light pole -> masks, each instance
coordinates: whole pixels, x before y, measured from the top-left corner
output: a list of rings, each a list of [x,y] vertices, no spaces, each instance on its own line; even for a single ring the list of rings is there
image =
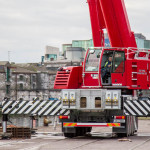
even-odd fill
[[[8,51],[8,60],[10,63],[10,52],[12,51]]]

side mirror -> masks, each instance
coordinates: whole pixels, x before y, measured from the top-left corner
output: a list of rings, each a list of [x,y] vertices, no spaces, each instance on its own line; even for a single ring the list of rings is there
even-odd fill
[[[95,52],[95,50],[90,50],[89,52],[90,54],[94,54]]]

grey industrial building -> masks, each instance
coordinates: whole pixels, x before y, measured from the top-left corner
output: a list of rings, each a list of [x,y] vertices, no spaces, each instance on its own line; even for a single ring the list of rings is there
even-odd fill
[[[38,97],[40,99],[44,99],[57,98],[58,96],[59,90],[54,90],[53,87],[57,69],[53,70],[49,70],[45,67],[47,66],[42,66],[38,64],[11,64],[8,62],[0,62],[0,81],[1,79],[0,88],[0,96],[1,94],[0,101],[4,100],[2,99],[21,100],[32,100],[36,97]]]

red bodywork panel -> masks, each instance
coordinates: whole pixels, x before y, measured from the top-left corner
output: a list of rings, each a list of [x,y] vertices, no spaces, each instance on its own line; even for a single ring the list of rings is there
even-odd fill
[[[75,89],[80,88],[80,87],[82,83],[82,68],[81,66],[77,67],[74,67],[70,66],[72,67],[64,67],[63,70],[57,72],[55,81],[54,85],[54,89]]]
[[[126,73],[111,73],[111,78],[113,87],[114,86],[126,86]]]
[[[126,64],[127,67],[126,71],[127,75],[127,85],[128,85],[130,89],[149,89],[150,82],[149,81],[149,70],[150,60],[128,60]]]
[[[100,86],[99,79],[99,74],[95,72],[91,73],[92,72],[87,72],[86,74],[85,72],[85,77],[83,78],[84,82],[83,83],[83,87],[91,87],[89,86],[95,87],[99,87]]]

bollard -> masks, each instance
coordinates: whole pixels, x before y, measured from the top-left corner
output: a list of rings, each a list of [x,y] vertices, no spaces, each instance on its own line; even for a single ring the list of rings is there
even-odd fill
[[[6,133],[7,131],[7,127],[8,115],[6,114],[2,114],[3,127],[3,133]]]
[[[57,120],[57,116],[54,116],[54,124],[53,129],[56,130]]]
[[[34,128],[33,127],[33,124],[34,116],[30,116],[30,129]]]

